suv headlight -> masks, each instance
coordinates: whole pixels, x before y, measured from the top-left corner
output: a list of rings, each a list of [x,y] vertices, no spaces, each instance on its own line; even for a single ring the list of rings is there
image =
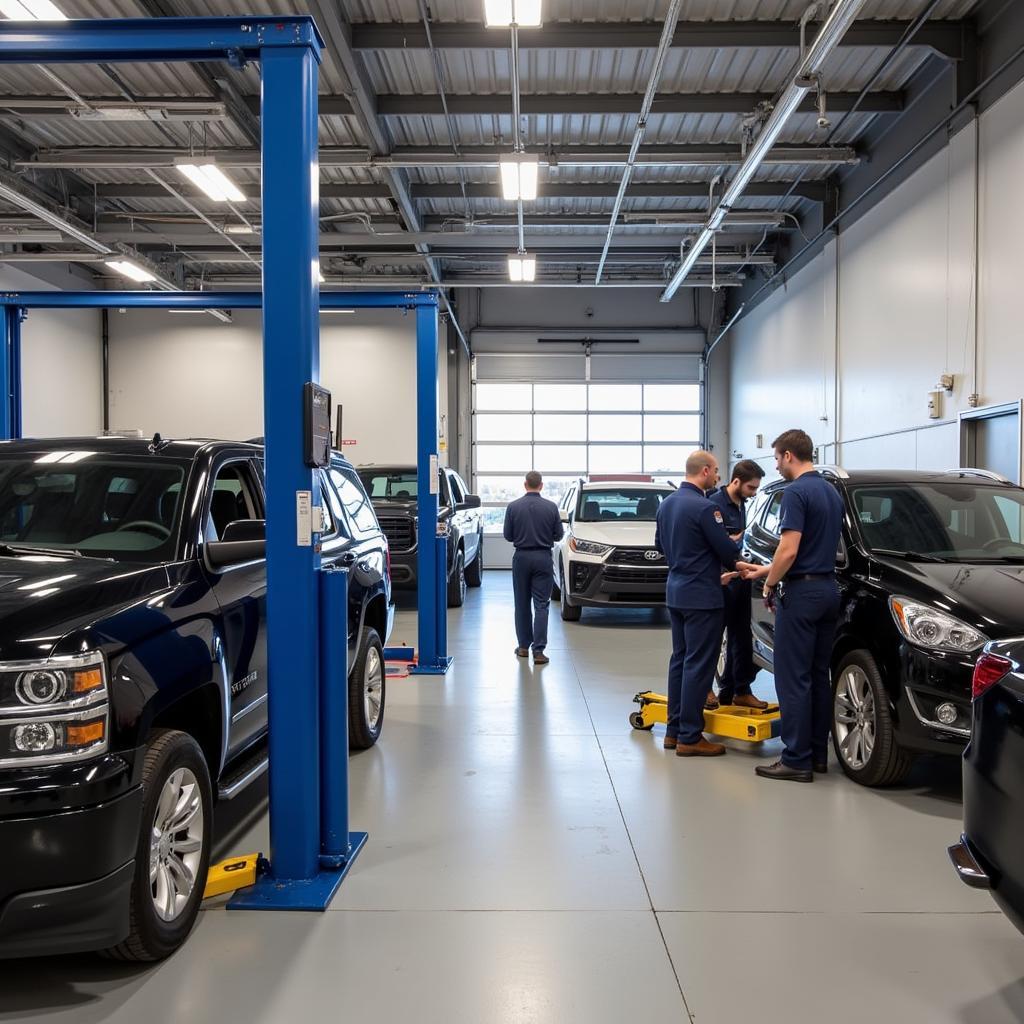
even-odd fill
[[[99,651],[84,655],[43,660],[0,663],[0,767],[56,763],[80,760],[108,750],[109,704],[106,664]]]
[[[580,539],[570,534],[569,543],[569,547],[572,551],[587,555],[601,556],[612,550],[612,545],[603,544],[595,542]]]
[[[909,641],[918,646],[933,650],[942,650],[960,653],[968,653],[976,650],[988,642],[988,638],[970,626],[951,615],[924,604],[897,595],[889,598],[890,610],[901,633]]]

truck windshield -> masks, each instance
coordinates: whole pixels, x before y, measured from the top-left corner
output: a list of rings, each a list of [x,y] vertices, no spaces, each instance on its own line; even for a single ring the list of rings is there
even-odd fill
[[[612,487],[582,491],[580,498],[580,506],[576,521],[583,522],[614,521],[654,522],[661,502],[672,492],[667,489],[663,491],[625,487]]]
[[[405,500],[414,499],[418,496],[417,481],[417,473],[415,469],[404,470],[360,469],[358,473],[371,500]]]
[[[109,455],[86,451],[49,451],[37,454],[0,457],[0,541],[22,550],[37,547],[52,550],[66,549],[88,555],[124,561],[156,562],[173,559],[186,464],[168,459]]]
[[[980,486],[967,480],[947,483],[911,484],[883,484],[852,486],[851,496],[858,525],[865,543],[873,550],[920,554],[929,560],[978,563],[995,562],[1018,563],[1024,561],[1024,488]]]

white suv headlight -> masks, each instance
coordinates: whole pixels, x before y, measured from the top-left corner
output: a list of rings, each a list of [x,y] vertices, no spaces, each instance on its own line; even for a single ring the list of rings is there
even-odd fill
[[[80,760],[108,750],[109,704],[106,664],[99,651],[83,655],[42,660],[0,663],[0,767],[59,763]]]
[[[967,653],[977,650],[987,642],[988,638],[975,629],[951,615],[924,604],[899,596],[892,596],[889,600],[890,610],[901,633],[909,641],[918,646],[933,650],[942,650],[960,653]]]
[[[604,544],[580,539],[570,534],[569,543],[569,547],[572,551],[587,555],[601,556],[612,550],[612,545]]]

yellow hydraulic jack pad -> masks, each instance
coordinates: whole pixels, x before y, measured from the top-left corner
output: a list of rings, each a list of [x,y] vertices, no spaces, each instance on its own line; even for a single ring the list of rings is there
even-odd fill
[[[209,867],[203,898],[207,899],[233,892],[239,889],[254,885],[262,868],[263,860],[262,854],[254,853],[234,857]]]
[[[771,704],[763,711],[732,705],[723,705],[717,710],[704,712],[705,730],[712,734],[752,742],[761,742],[780,735],[780,713],[778,704]],[[630,714],[629,721],[634,729],[649,730],[657,723],[665,724],[667,720],[667,696],[645,690],[634,697],[634,703],[639,704],[640,710]]]

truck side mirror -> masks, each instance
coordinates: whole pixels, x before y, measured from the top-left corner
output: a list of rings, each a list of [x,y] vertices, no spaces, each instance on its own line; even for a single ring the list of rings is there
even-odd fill
[[[480,508],[482,503],[480,496],[473,494],[468,494],[464,496],[464,500],[457,506],[457,510],[462,511]]]

